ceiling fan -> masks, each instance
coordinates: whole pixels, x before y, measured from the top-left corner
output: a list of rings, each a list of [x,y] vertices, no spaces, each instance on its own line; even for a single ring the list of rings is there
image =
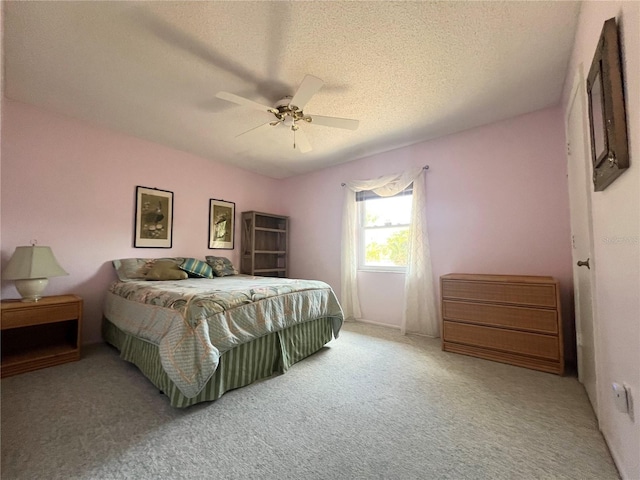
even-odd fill
[[[251,107],[274,115],[275,119],[237,135],[242,135],[282,124],[293,131],[294,137],[293,148],[298,148],[302,154],[312,149],[307,137],[300,128],[299,122],[307,123],[351,130],[356,130],[359,124],[358,120],[306,114],[302,111],[304,107],[312,97],[322,86],[324,82],[320,79],[311,75],[306,75],[298,89],[293,96],[287,96],[276,102],[275,106],[270,107],[232,93],[222,91],[217,93],[216,97],[239,105]]]

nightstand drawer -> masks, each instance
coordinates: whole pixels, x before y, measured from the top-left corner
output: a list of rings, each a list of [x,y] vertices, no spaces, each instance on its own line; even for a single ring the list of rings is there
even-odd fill
[[[79,303],[73,303],[69,304],[35,306],[29,309],[18,309],[11,311],[2,311],[1,326],[2,330],[6,329],[30,326],[70,320],[78,319],[80,315]]]

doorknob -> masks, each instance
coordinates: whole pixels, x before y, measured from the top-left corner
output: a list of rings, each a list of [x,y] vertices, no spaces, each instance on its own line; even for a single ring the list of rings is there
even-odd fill
[[[589,261],[589,257],[586,261],[579,261],[577,262],[577,266],[586,266],[589,270],[590,268]]]

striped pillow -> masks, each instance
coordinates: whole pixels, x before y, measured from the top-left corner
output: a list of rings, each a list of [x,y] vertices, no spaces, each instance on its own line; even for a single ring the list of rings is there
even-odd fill
[[[213,278],[212,268],[205,262],[199,260],[194,258],[187,258],[180,267],[180,269],[188,273],[190,276],[204,278]]]

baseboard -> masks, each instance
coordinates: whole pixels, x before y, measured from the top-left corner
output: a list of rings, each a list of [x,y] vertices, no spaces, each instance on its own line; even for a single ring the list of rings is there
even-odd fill
[[[364,319],[359,319],[355,320],[352,320],[352,322],[357,323],[363,323],[371,325],[389,328],[401,331],[401,326],[397,325],[381,323],[382,322],[376,322]],[[435,339],[440,338],[440,336],[434,336],[426,334],[419,333],[413,332],[407,332],[407,334],[428,338]]]
[[[401,328],[399,325],[385,324],[386,323],[376,322],[364,319],[358,319],[353,322],[358,323],[363,323],[378,326],[396,329],[396,330],[400,330]]]
[[[615,466],[621,479],[626,480],[631,480],[631,477],[627,475],[621,467],[622,463],[620,462],[618,457],[617,452],[612,449],[605,433],[603,429],[599,428],[601,434],[605,444],[613,460]]]

